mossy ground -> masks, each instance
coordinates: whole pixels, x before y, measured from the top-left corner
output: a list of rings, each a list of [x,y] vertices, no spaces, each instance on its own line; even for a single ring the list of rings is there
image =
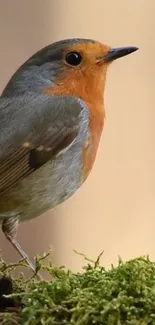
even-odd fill
[[[95,324],[100,325],[155,325],[155,262],[150,261],[149,257],[141,257],[125,262],[119,259],[117,267],[112,266],[109,270],[100,265],[100,256],[95,262],[91,261],[84,256],[87,261],[87,264],[81,273],[74,273],[62,267],[56,267],[50,262],[48,266],[40,265],[44,262],[39,258],[36,260],[37,264],[37,272],[41,267],[46,269],[51,276],[51,281],[39,281],[34,278],[26,279],[22,276],[16,279],[12,279],[11,274],[13,268],[24,263],[23,261],[15,265],[6,265],[2,258],[0,261],[0,308],[3,313],[1,319],[0,324],[11,325],[15,324],[34,325],[91,325]],[[6,297],[2,296],[5,293],[10,295]]]

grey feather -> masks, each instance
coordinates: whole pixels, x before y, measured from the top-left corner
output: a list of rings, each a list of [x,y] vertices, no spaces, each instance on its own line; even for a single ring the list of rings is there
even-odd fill
[[[87,141],[89,135],[88,130],[89,119],[87,106],[79,99],[73,97],[49,96],[44,95],[36,96],[29,93],[29,96],[13,98],[1,98],[0,103],[0,166],[11,157],[12,149],[16,150],[22,145],[24,141],[29,141],[39,146],[43,143],[48,134],[50,134],[50,140],[54,139],[55,137],[62,138],[75,126],[78,130],[77,135],[66,151],[62,150],[58,155],[49,157],[44,165],[29,175],[29,168],[25,174],[25,166],[26,162],[14,164],[16,168],[8,171],[14,175],[12,179],[6,168],[4,173],[2,172],[0,176],[0,186],[3,185],[4,181],[9,182],[8,190],[0,195],[0,219],[10,215],[14,211],[15,215],[20,214],[22,220],[34,217],[42,213],[67,199],[79,188],[83,181],[81,173],[82,167],[82,146],[83,142]],[[14,177],[16,181],[14,186]]]
[[[58,132],[61,138],[63,134],[67,134],[69,130],[76,126],[78,129],[80,114],[85,106],[83,102],[75,97],[63,96],[56,96],[40,95],[33,93],[27,93],[26,96],[22,96],[5,98],[0,99],[0,156],[2,160],[7,153],[7,151],[10,147],[14,149],[22,145],[25,141],[29,141],[35,144],[36,138],[39,146],[44,138],[45,134],[50,133],[50,137],[54,139],[55,136]]]

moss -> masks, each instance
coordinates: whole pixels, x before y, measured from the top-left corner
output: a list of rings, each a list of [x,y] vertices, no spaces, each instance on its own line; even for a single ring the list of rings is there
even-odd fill
[[[51,276],[51,281],[39,281],[34,278],[28,280],[21,276],[17,279],[11,279],[11,273],[14,265],[6,265],[1,258],[0,265],[0,273],[1,281],[11,281],[11,294],[6,297],[2,296],[6,304],[12,302],[16,312],[10,314],[3,310],[3,322],[0,323],[9,325],[14,324],[35,325],[71,325],[91,325],[95,324],[100,325],[155,325],[155,262],[150,261],[149,257],[141,257],[125,262],[119,259],[117,267],[111,266],[110,270],[100,266],[100,255],[96,262],[90,261],[84,256],[83,257],[87,260],[87,264],[84,268],[82,273],[74,273],[62,267],[53,266],[51,262],[46,266],[40,264],[44,262],[39,258],[36,260],[37,264],[37,271],[41,268],[45,268]],[[7,294],[10,293],[7,286]],[[22,260],[19,265],[24,263]]]

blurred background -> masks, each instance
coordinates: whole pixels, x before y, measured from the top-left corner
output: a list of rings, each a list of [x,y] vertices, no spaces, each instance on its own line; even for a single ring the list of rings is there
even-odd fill
[[[155,62],[155,41],[154,36],[155,22],[154,16],[155,4],[154,0],[129,0],[125,1],[121,0],[87,0],[83,1],[59,0],[0,0],[0,37],[1,41],[0,60],[0,90],[1,92],[15,70],[36,51],[54,41],[66,38],[77,37],[92,38],[113,46],[124,46],[131,45],[140,47],[138,52],[121,59],[112,64],[108,73],[105,102],[106,106],[106,117],[105,126],[95,165],[91,174],[81,189],[64,204],[38,218],[20,225],[18,232],[18,240],[22,246],[31,258],[46,251],[52,246],[54,264],[63,264],[75,271],[80,270],[84,262],[82,257],[76,255],[72,249],[76,249],[94,260],[103,249],[102,263],[107,266],[113,263],[117,263],[118,255],[126,260],[141,255],[148,254],[155,259],[155,101]],[[15,261],[20,258],[0,232],[0,246],[7,261]]]

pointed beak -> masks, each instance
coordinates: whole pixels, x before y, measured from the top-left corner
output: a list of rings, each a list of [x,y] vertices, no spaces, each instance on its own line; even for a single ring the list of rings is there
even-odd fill
[[[118,48],[113,48],[109,50],[107,54],[103,57],[103,61],[106,63],[107,61],[107,63],[122,57],[130,54],[138,50],[138,48],[136,47],[122,47]]]

